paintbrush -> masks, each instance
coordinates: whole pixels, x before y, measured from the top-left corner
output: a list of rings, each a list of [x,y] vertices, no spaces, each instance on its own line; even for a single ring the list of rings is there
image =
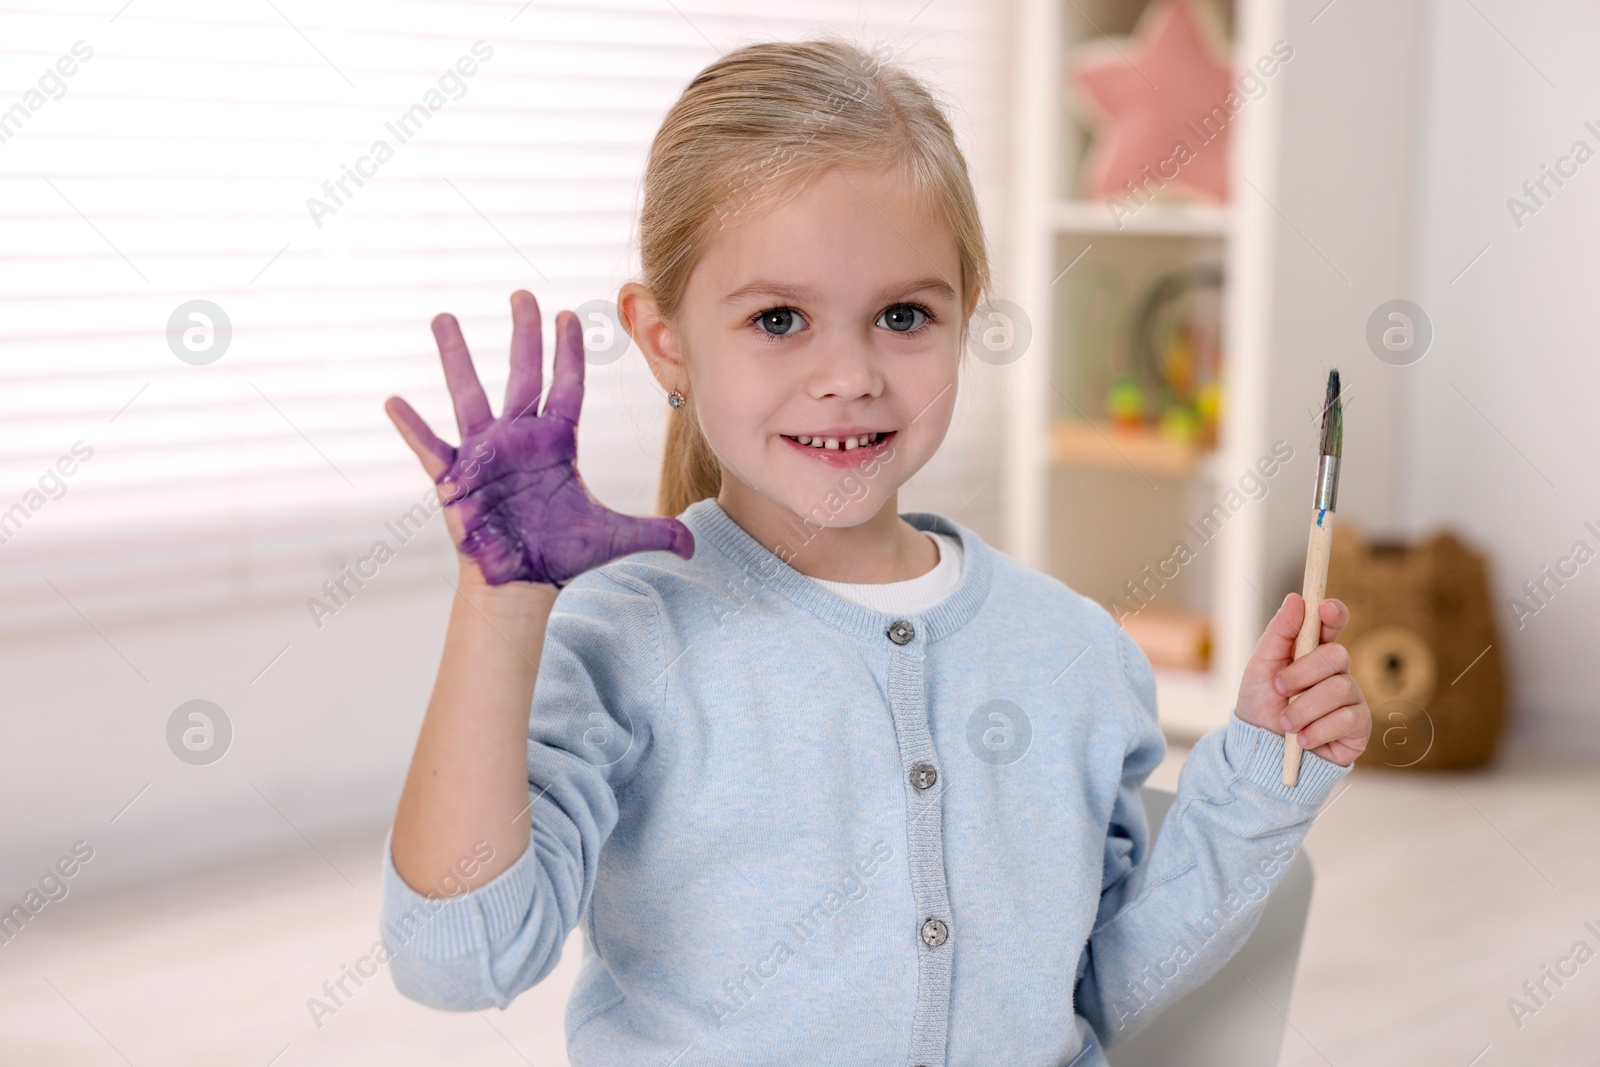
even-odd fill
[[[1305,604],[1305,614],[1294,648],[1294,661],[1316,650],[1320,642],[1321,626],[1319,611],[1325,592],[1330,553],[1333,515],[1336,503],[1342,441],[1342,410],[1339,372],[1335,368],[1329,372],[1323,413],[1313,512],[1304,574],[1302,594]],[[1285,786],[1293,786],[1297,783],[1302,751],[1295,732],[1285,735],[1284,760],[1282,781]]]

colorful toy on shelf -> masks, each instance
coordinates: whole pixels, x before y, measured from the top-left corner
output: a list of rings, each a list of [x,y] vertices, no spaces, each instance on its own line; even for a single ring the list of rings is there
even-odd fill
[[[1204,431],[1209,430],[1210,439],[1203,442],[1208,446],[1215,445],[1216,429],[1221,416],[1222,394],[1219,382],[1213,380],[1202,385],[1196,393],[1195,405],[1204,436]]]
[[[1115,378],[1107,391],[1105,407],[1112,424],[1120,429],[1133,430],[1153,424],[1161,435],[1205,449],[1215,446],[1222,403],[1220,376],[1222,271],[1219,267],[1202,265],[1177,269],[1155,279],[1131,318],[1129,370]]]
[[[1107,39],[1091,47],[1069,75],[1075,101],[1086,113],[1096,138],[1082,181],[1081,195],[1095,199],[1131,197],[1136,204],[1168,187],[1181,196],[1220,202],[1228,200],[1227,163],[1232,110],[1224,103],[1234,98],[1231,65],[1223,37],[1210,10],[1191,0],[1157,0],[1147,7],[1131,40],[1120,44]]]
[[[1145,425],[1145,392],[1134,377],[1124,375],[1113,382],[1108,391],[1106,407],[1113,426],[1120,430],[1138,430]]]
[[[1183,406],[1173,406],[1162,412],[1158,426],[1159,431],[1165,436],[1186,443],[1195,441],[1198,435],[1198,420],[1193,410]]]
[[[1195,370],[1194,365],[1195,343],[1190,322],[1180,321],[1168,325],[1160,341],[1159,363],[1162,377],[1174,394],[1188,397],[1193,391]]]

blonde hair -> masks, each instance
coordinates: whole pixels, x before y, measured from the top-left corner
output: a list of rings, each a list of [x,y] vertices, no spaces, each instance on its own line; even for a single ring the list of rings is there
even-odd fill
[[[711,235],[759,194],[763,208],[799,190],[811,179],[836,166],[871,169],[895,166],[950,227],[959,253],[963,310],[990,285],[990,269],[983,231],[965,161],[941,105],[917,77],[887,62],[877,46],[870,52],[844,40],[828,38],[793,42],[764,42],[738,48],[710,64],[692,80],[668,112],[650,147],[644,178],[638,237],[643,283],[652,290],[661,316],[672,321],[680,310],[688,277]],[[699,427],[691,396],[681,408],[670,409],[657,502],[657,513],[671,517],[720,491],[722,469]]]

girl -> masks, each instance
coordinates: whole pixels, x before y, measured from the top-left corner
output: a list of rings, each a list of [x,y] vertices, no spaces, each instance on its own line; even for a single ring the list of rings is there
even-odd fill
[[[669,111],[649,153],[640,229],[642,280],[622,287],[619,311],[672,405],[657,518],[622,517],[590,497],[573,464],[584,369],[580,323],[558,315],[553,378],[541,412],[541,312],[530,293],[514,293],[511,368],[502,415],[493,417],[454,318],[433,322],[463,441],[452,449],[396,397],[387,411],[442,492],[462,569],[437,680],[386,850],[383,922],[394,981],[407,996],[443,1009],[502,1007],[552,971],[571,928],[585,922],[583,962],[565,1019],[572,1064],[1105,1064],[1102,1052],[1215,971],[1239,948],[1314,815],[1367,742],[1371,719],[1337,639],[1348,613],[1336,600],[1321,608],[1323,653],[1289,662],[1304,602],[1287,596],[1249,662],[1230,721],[1195,745],[1159,843],[1152,849],[1138,789],[1164,754],[1149,663],[1100,606],[990,548],[971,530],[935,513],[897,511],[897,491],[936,451],[951,420],[966,323],[989,279],[984,242],[964,161],[942,111],[915,78],[850,44],[816,41],[745,46],[706,67]],[[1280,784],[1284,728],[1297,729],[1306,752],[1297,786]]]

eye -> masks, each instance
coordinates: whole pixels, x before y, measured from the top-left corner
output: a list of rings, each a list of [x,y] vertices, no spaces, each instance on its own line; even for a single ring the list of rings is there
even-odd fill
[[[798,331],[805,321],[798,311],[789,307],[774,307],[760,312],[752,318],[751,324],[756,327],[765,339],[772,339],[789,335]]]
[[[880,315],[876,325],[904,334],[918,334],[934,319],[931,310],[920,304],[905,303],[899,303],[888,306]]]

